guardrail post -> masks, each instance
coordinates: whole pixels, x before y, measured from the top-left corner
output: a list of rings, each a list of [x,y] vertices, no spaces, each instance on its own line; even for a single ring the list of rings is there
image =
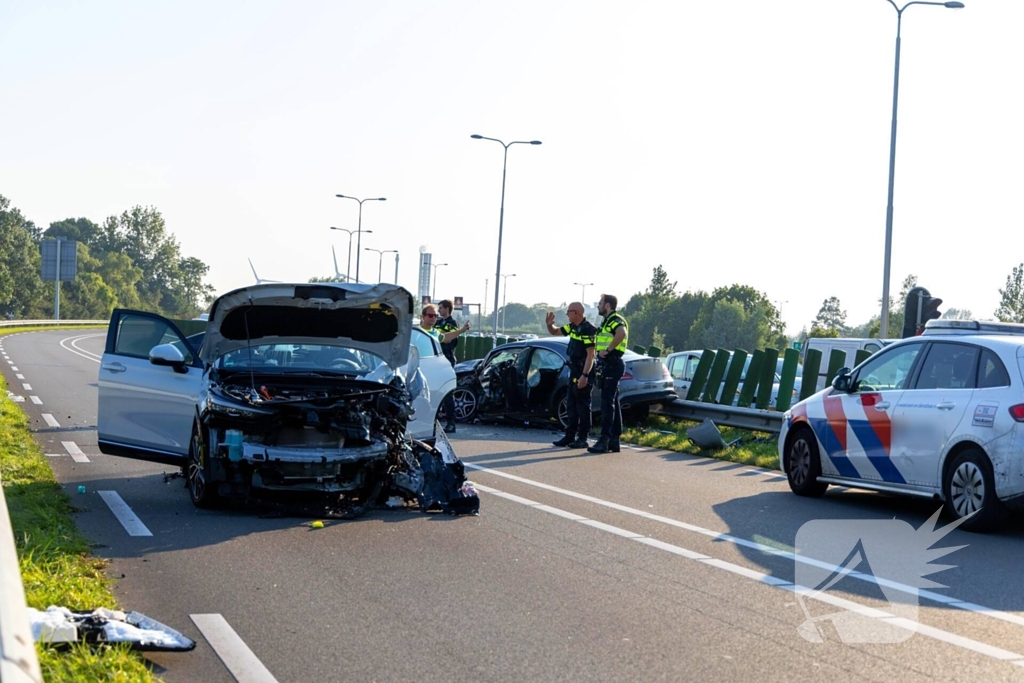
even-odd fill
[[[817,349],[808,349],[805,355],[801,389],[799,396],[799,400],[803,400],[816,393],[822,357],[821,351]]]
[[[713,364],[715,355],[714,351],[708,349],[704,349],[695,371],[689,388],[686,395],[685,400],[694,401],[698,401]]]
[[[779,353],[778,349],[766,348],[762,366],[760,373],[760,383],[758,389],[756,403],[756,407],[763,410],[768,408],[771,398],[771,394],[774,384],[774,377]]]
[[[789,409],[792,401],[792,393],[795,380],[799,357],[799,351],[792,348],[787,348],[784,352],[784,358],[779,391],[776,406],[776,410],[783,412]]]
[[[760,378],[760,373],[764,360],[764,351],[759,349],[754,351],[752,355],[750,364],[747,369],[747,372],[737,404],[740,407],[749,408],[754,401],[755,394]]]
[[[855,367],[859,365],[873,355],[873,352],[869,351],[865,349],[860,349],[856,351],[855,358]]]
[[[701,401],[708,403],[717,403],[718,392],[729,361],[730,353],[724,349],[719,349],[716,353],[707,384]]]
[[[832,383],[839,370],[845,366],[846,362],[846,352],[840,349],[833,349],[830,354],[826,379],[826,387],[831,386]]]
[[[28,618],[27,608],[13,533],[1,481],[0,484],[0,679],[3,683],[42,682],[42,675]]]
[[[745,350],[739,349],[734,349],[721,394],[722,398],[721,403],[728,405],[732,405],[737,397],[737,391],[742,373],[748,354]]]

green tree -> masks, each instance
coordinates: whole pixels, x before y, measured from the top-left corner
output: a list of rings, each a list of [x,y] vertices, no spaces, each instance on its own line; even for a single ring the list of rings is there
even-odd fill
[[[807,338],[837,338],[841,335],[838,330],[833,328],[825,328],[817,326],[812,326],[811,331],[807,334]]]
[[[54,238],[61,236],[88,246],[92,246],[102,227],[87,218],[69,218],[64,220],[51,223],[49,228],[43,233],[43,237]]]
[[[738,304],[745,314],[744,323],[746,327],[736,330],[736,340],[742,339],[745,346],[738,346],[747,350],[771,346],[777,348],[784,348],[786,341],[784,327],[778,310],[764,294],[749,286],[736,284],[726,288],[718,288],[707,298],[691,328],[691,345],[700,346],[700,340],[706,340],[706,334],[713,324],[712,317],[718,309],[718,302],[728,301]],[[724,319],[726,313],[719,313],[719,319]]]
[[[826,330],[832,330],[837,332],[836,337],[839,337],[838,332],[845,329],[846,317],[846,313],[841,307],[839,299],[833,296],[824,301],[812,325],[812,329],[816,327]]]
[[[1024,262],[1013,268],[1011,275],[1007,275],[1005,287],[999,290],[1001,298],[1000,304],[994,314],[997,319],[1003,322],[1012,322],[1017,323],[1024,322]]]
[[[0,194],[0,317],[34,318],[42,315],[45,290],[40,277],[41,256],[37,239],[39,232],[33,223],[25,218],[17,208],[13,208],[7,198]]]

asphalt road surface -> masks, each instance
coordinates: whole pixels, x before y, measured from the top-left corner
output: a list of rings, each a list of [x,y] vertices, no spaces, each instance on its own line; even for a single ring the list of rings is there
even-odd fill
[[[1020,580],[1024,543],[1019,515],[1000,534],[980,535],[953,530],[941,540],[924,525],[939,504],[834,488],[820,501],[796,498],[779,473],[647,448],[600,455],[551,447],[550,429],[462,425],[452,441],[481,491],[481,515],[464,518],[385,509],[351,521],[325,521],[324,529],[310,529],[310,518],[268,517],[250,509],[195,510],[172,468],[101,455],[96,445],[97,377],[104,336],[99,330],[25,333],[1,338],[0,364],[60,482],[78,507],[77,523],[109,566],[121,605],[160,620],[198,641],[194,652],[147,655],[166,681],[621,681],[1024,680],[1024,589]],[[924,577],[943,585],[921,589],[921,559],[932,546],[967,546],[933,561],[951,568]],[[905,534],[894,547],[880,543],[878,528]]]

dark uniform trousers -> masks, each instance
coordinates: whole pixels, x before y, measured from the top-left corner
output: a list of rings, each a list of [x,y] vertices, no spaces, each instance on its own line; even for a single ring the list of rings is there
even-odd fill
[[[575,440],[587,440],[592,426],[592,395],[593,387],[592,378],[588,378],[588,383],[582,390],[577,387],[578,378],[582,373],[582,368],[578,370],[573,369],[567,395],[567,420],[566,437]]]
[[[621,353],[610,352],[601,362],[601,437],[611,442],[617,442],[622,432],[622,417],[619,399],[619,382],[624,373],[624,362]]]

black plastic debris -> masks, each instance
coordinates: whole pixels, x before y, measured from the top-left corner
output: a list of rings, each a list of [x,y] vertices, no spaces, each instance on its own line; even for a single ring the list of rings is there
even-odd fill
[[[133,650],[181,652],[194,650],[196,644],[194,641],[168,626],[137,612],[126,612],[99,608],[91,612],[73,611],[63,607],[51,606],[45,611],[28,608],[29,619],[34,641],[59,646],[79,642],[95,645],[127,643]]]

